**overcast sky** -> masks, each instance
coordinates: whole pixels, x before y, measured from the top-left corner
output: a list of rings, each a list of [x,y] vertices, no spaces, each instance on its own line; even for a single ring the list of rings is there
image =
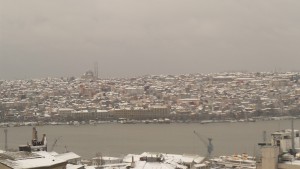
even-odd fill
[[[201,73],[231,71],[271,71],[275,69],[285,71],[300,70],[300,0],[294,0],[143,0],[0,0],[0,79],[10,79],[71,76],[79,76],[89,69],[93,70],[94,61],[99,63],[99,77],[113,77],[132,76],[148,74],[168,74]]]

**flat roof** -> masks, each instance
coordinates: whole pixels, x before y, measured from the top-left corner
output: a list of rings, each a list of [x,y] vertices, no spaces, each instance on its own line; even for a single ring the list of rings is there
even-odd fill
[[[7,152],[0,154],[0,163],[12,168],[17,169],[28,169],[44,167],[48,167],[60,164],[66,163],[66,161],[62,159],[54,157],[47,152],[29,153],[31,152]]]

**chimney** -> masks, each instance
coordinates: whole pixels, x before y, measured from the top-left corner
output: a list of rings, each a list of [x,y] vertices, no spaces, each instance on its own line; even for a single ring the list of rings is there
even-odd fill
[[[132,159],[131,166],[129,167],[134,168],[135,167],[134,156],[132,156]]]
[[[43,134],[42,143],[43,145],[47,145],[46,134]]]

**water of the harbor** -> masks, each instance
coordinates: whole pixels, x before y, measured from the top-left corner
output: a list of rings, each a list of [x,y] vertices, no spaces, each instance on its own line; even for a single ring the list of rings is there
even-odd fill
[[[213,138],[214,151],[213,155],[229,155],[237,153],[247,153],[251,155],[258,153],[257,143],[263,141],[263,130],[267,131],[268,139],[270,138],[270,133],[282,129],[291,128],[290,120],[281,120],[279,121],[259,121],[255,122],[223,123],[199,124],[192,123],[186,124],[182,123],[164,124],[108,124],[73,126],[37,126],[39,138],[40,140],[43,133],[47,133],[48,150],[51,150],[55,139],[60,138],[52,150],[62,153],[67,148],[68,151],[72,151],[80,155],[84,158],[90,158],[96,155],[96,153],[101,153],[106,156],[122,156],[131,153],[153,152],[198,154],[205,155],[207,150],[205,145],[200,140],[193,132],[195,130],[205,138],[209,137]],[[21,144],[25,144],[30,143],[32,131],[32,127],[12,127],[8,128],[8,148],[16,148]],[[0,127],[0,149],[4,150],[4,129]],[[294,121],[295,129],[300,129],[300,119]]]

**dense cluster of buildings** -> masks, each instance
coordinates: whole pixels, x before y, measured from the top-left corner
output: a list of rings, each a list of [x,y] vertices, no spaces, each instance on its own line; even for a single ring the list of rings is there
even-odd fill
[[[246,120],[250,118],[276,116],[296,116],[300,115],[300,73],[289,72],[285,73],[269,73],[265,72],[253,73],[227,73],[205,74],[169,75],[153,75],[131,78],[109,79],[100,79],[95,77],[93,72],[89,71],[79,78],[52,78],[21,80],[0,80],[0,121],[4,122],[11,121],[67,121],[78,120],[82,121],[89,120],[108,121],[120,119],[141,120],[168,119],[180,121],[219,120]]]

